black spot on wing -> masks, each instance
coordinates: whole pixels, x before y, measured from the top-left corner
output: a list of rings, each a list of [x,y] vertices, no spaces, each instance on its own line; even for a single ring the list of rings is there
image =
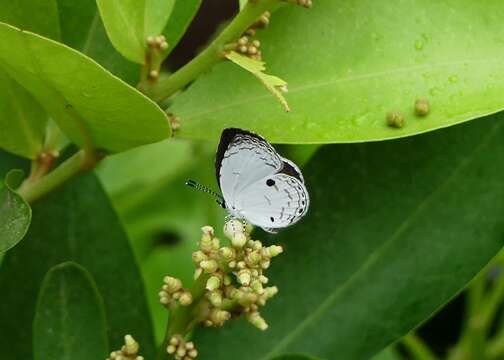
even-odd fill
[[[283,160],[283,165],[282,170],[278,173],[282,173],[293,177],[297,179],[302,183],[303,183],[303,181],[299,172],[291,165],[288,162],[284,161]]]

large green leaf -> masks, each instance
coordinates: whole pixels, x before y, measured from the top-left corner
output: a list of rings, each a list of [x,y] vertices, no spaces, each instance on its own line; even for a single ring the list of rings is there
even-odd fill
[[[114,205],[131,239],[136,255],[140,259],[151,312],[156,332],[156,338],[161,342],[166,329],[167,311],[159,303],[158,290],[163,277],[168,274],[182,279],[185,286],[190,286],[193,280],[194,266],[190,259],[200,237],[202,225],[218,223],[225,215],[224,210],[216,204],[213,198],[197,192],[185,185],[186,180],[191,178],[216,188],[214,166],[215,146],[211,144],[193,144],[169,141],[142,147],[107,158],[98,172],[107,190],[111,195]],[[167,152],[176,160],[167,165],[164,160]],[[172,238],[168,244],[164,239],[167,237]],[[220,234],[221,230],[218,226],[215,231]]]
[[[34,346],[34,358],[40,360],[54,359],[63,360],[77,360],[104,359],[108,352],[107,328],[103,300],[90,273],[84,267],[72,262],[67,262],[51,268],[45,276],[39,293],[33,328]]]
[[[170,130],[165,115],[154,103],[137,91],[112,75],[89,58],[65,46],[34,34],[23,31],[5,24],[0,24],[0,66],[22,85],[29,90],[55,120],[59,126],[71,140],[80,145],[90,143],[96,147],[113,152],[125,150],[136,146],[161,140],[169,136]]]
[[[169,18],[174,6],[175,0],[96,0],[106,29],[110,39],[117,50],[127,58],[132,61],[143,64],[145,59],[146,39],[150,36],[156,36],[161,34]]]
[[[27,31],[31,31],[43,36],[56,40],[60,40],[60,26],[58,16],[58,6],[56,0],[0,0],[0,22],[4,22]]]
[[[223,127],[236,126],[255,130],[273,142],[294,143],[318,143],[353,142],[401,137],[448,126],[504,109],[504,102],[501,95],[504,90],[504,28],[501,20],[504,15],[504,4],[498,0],[481,1],[463,0],[408,0],[387,4],[374,0],[351,0],[345,1],[317,0],[309,11],[295,6],[287,6],[272,15],[270,26],[259,34],[263,56],[269,73],[280,77],[288,82],[289,93],[285,94],[292,111],[287,114],[281,111],[274,98],[264,90],[259,82],[244,71],[229,63],[220,65],[208,75],[204,75],[183,94],[177,97],[172,110],[181,120],[180,136],[200,138],[218,138]],[[402,111],[407,123],[402,129],[387,127],[385,118],[388,111]],[[426,97],[430,102],[430,113],[425,117],[414,116],[414,105],[417,97]]]
[[[0,96],[1,100],[0,105],[0,147],[15,154],[29,158],[34,159],[42,148],[45,134],[47,117],[44,110],[32,96],[20,85],[0,68]]]
[[[282,355],[274,358],[274,360],[318,360],[315,358],[300,354],[285,354],[287,355]]]
[[[138,81],[139,72],[139,68],[137,64],[130,62],[120,55],[113,47],[108,38],[96,4],[96,0],[57,0],[62,34],[62,41],[66,44],[92,58],[115,75],[132,85]]]
[[[145,291],[137,265],[124,231],[106,196],[93,174],[89,173],[71,181],[34,204],[33,211],[33,220],[26,238],[16,247],[5,255],[0,273],[0,287],[2,291],[2,301],[0,301],[0,344],[5,358],[28,360],[32,358],[32,337],[30,325],[34,317],[36,296],[40,288],[44,274],[53,266],[65,261],[74,261],[82,265],[91,273],[104,300],[108,326],[108,336],[111,348],[116,349],[120,348],[125,334],[132,334],[142,346],[142,352],[147,359],[152,358],[155,351],[151,323],[145,298]]]
[[[180,0],[175,2],[169,21],[163,32],[168,43],[168,50],[163,54],[166,56],[173,50],[183,36],[199,8],[202,0]]]
[[[121,193],[125,193],[124,195],[138,196],[140,192],[152,190],[160,180],[172,178],[191,164],[191,159],[194,154],[191,150],[191,144],[186,141],[177,141],[172,139],[139,147],[132,150],[111,156],[107,158],[100,164],[97,172],[107,191],[117,196]],[[172,161],[166,162],[167,157],[172,158]]]
[[[31,208],[22,197],[13,190],[13,185],[10,183],[8,178],[12,175],[17,176],[14,172],[18,172],[17,170],[13,170],[7,174],[5,182],[0,185],[0,253],[3,253],[13,247],[23,239],[29,227],[31,219]]]
[[[389,347],[389,348],[386,349],[382,351],[378,354],[376,356],[372,357],[372,360],[400,360],[403,358],[399,356],[395,350]]]
[[[284,246],[284,253],[273,262],[271,270],[266,274],[281,291],[262,312],[271,327],[262,333],[244,322],[235,322],[220,329],[203,329],[196,340],[203,358],[219,353],[220,359],[265,360],[285,352],[301,352],[325,359],[367,359],[423,321],[461,290],[468,282],[503,247],[504,217],[504,115],[495,115],[483,120],[433,133],[395,141],[346,145],[331,145],[320,148],[303,170],[311,198],[310,212],[300,223],[268,239]],[[217,341],[224,338],[232,341]]]

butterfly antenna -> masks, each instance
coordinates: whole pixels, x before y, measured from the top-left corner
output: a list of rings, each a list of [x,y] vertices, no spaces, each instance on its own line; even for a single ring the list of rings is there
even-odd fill
[[[216,198],[217,203],[222,207],[225,208],[225,202],[223,197],[219,194],[205,186],[191,179],[190,179],[186,181],[186,185],[187,185],[198,190],[206,193]]]

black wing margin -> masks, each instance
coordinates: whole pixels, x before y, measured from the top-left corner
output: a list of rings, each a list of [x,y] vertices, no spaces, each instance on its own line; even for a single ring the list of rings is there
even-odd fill
[[[216,179],[220,189],[220,181],[219,176],[223,158],[226,151],[236,135],[248,135],[252,137],[256,138],[267,143],[265,139],[258,135],[252,132],[245,130],[237,128],[227,128],[222,131],[216,155],[215,162]]]

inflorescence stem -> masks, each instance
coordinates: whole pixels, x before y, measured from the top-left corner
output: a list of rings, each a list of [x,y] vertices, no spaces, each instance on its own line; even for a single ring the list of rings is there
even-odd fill
[[[57,167],[52,171],[41,177],[37,177],[34,181],[30,178],[26,179],[25,181],[17,191],[28,203],[31,203],[58,187],[74,176],[95,166],[96,162],[96,158],[90,158],[84,150],[80,150]]]
[[[280,4],[281,0],[262,0],[258,1],[249,1],[244,8],[218,36],[210,45],[192,60],[166,79],[160,79],[150,91],[149,96],[158,102],[162,102],[167,99],[196,78],[202,73],[208,70],[217,63],[224,59],[223,54],[224,47],[229,43],[236,41],[265,11],[269,11]]]

